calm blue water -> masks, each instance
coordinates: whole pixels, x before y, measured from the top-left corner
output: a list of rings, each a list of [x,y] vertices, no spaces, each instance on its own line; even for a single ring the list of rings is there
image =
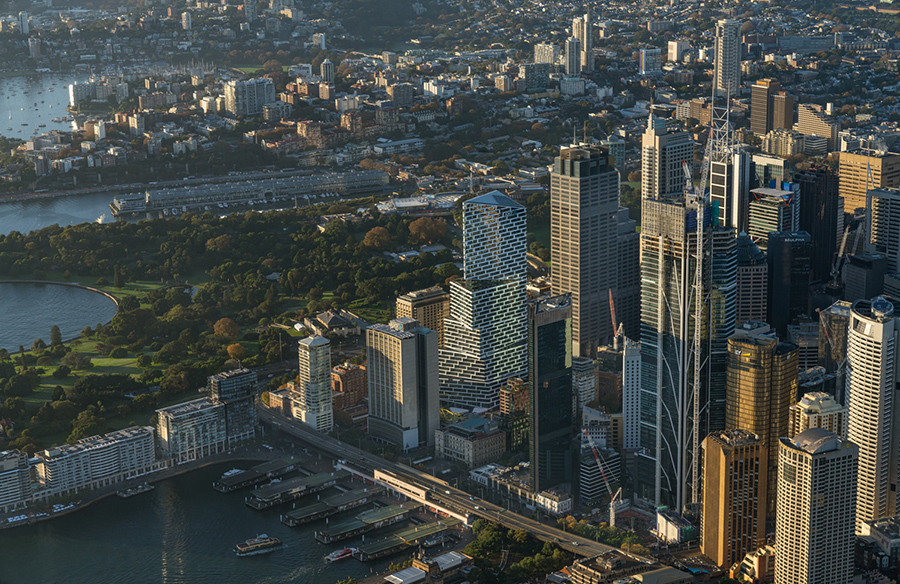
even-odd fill
[[[154,491],[123,500],[116,497],[106,499],[76,513],[44,523],[0,532],[0,584],[257,584],[332,584],[349,577],[362,578],[386,569],[392,559],[363,563],[351,559],[334,564],[326,564],[324,555],[342,546],[341,542],[326,547],[313,540],[319,521],[292,529],[280,523],[278,508],[262,512],[253,511],[243,503],[246,490],[222,495],[211,488],[212,481],[234,465],[245,469],[253,464],[227,464],[207,467],[158,484]],[[287,544],[284,548],[268,554],[239,558],[232,553],[232,546],[260,533],[277,537]],[[301,504],[312,503],[302,498]]]
[[[64,340],[77,337],[85,326],[93,327],[100,323],[108,323],[116,313],[115,303],[107,297],[97,293],[74,287],[45,284],[0,283],[0,347],[12,351],[23,345],[28,349],[36,338],[40,338],[49,344],[51,327],[58,325]]]
[[[71,75],[50,73],[0,79],[0,134],[10,137],[26,140],[33,135],[52,130],[72,130],[72,122],[52,122],[53,118],[65,117],[69,115],[66,109],[68,105],[68,85],[76,81],[80,83],[89,79],[89,74]]]

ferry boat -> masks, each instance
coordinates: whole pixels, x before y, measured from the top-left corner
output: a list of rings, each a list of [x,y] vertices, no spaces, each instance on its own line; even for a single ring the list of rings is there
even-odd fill
[[[270,537],[265,534],[261,534],[256,537],[249,539],[242,543],[237,544],[234,549],[235,555],[242,556],[257,555],[273,551],[283,544],[278,538]]]
[[[357,548],[342,548],[344,549],[337,550],[325,556],[325,559],[329,562],[334,562],[350,558]]]

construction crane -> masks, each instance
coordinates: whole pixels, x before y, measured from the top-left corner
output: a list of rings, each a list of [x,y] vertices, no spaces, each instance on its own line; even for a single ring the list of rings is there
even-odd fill
[[[611,500],[610,503],[610,516],[609,525],[614,528],[616,524],[616,513],[619,508],[625,506],[622,497],[622,491],[621,486],[614,494],[612,490],[604,469],[604,462],[591,437],[587,430],[583,428],[582,433],[586,436],[596,462]]]
[[[839,282],[841,270],[842,269],[845,257],[845,252],[850,230],[850,225],[846,226],[838,252],[834,260],[831,271],[832,285],[836,286]]]

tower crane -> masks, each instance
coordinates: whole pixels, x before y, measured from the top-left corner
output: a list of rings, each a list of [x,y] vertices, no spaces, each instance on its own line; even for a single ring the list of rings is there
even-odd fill
[[[622,491],[621,486],[614,494],[612,490],[604,469],[604,462],[591,437],[587,430],[583,428],[582,432],[587,439],[591,448],[595,460],[599,469],[609,495],[611,499],[610,504],[610,516],[609,525],[614,528],[616,524],[616,513],[619,507],[624,507],[624,502],[622,499]]]

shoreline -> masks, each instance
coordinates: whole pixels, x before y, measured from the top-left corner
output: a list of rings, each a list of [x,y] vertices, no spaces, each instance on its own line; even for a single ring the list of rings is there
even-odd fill
[[[236,453],[217,458],[218,455],[183,464],[165,468],[155,472],[111,485],[101,491],[94,491],[85,499],[71,507],[59,512],[16,522],[11,524],[4,520],[0,525],[0,530],[13,529],[19,527],[29,526],[55,519],[85,509],[98,502],[117,495],[118,491],[144,483],[155,484],[216,464],[240,461],[246,461],[255,462],[273,460],[279,457],[270,452],[264,455],[256,454],[252,452]],[[22,515],[21,511],[8,514],[12,516]]]

